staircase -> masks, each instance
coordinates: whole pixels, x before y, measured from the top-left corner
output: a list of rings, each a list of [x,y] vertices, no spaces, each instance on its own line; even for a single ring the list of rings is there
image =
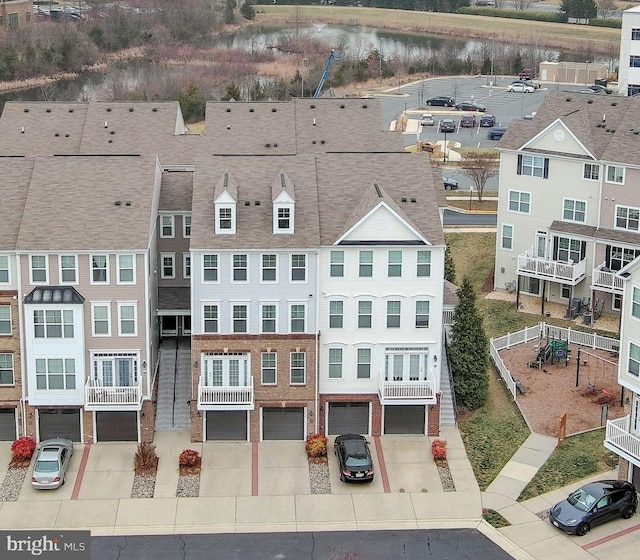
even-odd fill
[[[191,396],[190,338],[184,338],[180,339],[167,339],[162,342],[160,348],[160,362],[158,374],[158,395],[157,400],[156,423],[155,427],[156,431],[190,431],[189,401]]]
[[[440,427],[456,427],[456,417],[453,403],[452,390],[450,382],[450,371],[445,347],[444,342],[441,354],[443,358],[441,368],[441,377],[440,388],[441,392],[440,413]]]

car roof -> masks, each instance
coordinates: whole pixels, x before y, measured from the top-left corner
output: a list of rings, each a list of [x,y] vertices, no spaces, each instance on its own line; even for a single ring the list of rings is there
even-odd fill
[[[364,436],[357,434],[344,434],[336,437],[335,441],[338,442],[346,441],[351,440],[362,440],[366,441],[366,439]]]
[[[49,461],[58,460],[60,452],[60,448],[44,448],[40,453],[37,460]]]
[[[49,438],[51,439],[42,440],[39,445],[40,449],[41,448],[52,446],[72,446],[73,442],[67,438]]]

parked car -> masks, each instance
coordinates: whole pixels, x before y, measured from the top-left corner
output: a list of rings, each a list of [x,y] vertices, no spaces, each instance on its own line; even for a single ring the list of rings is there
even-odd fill
[[[448,96],[436,96],[428,99],[425,103],[429,106],[436,106],[453,107],[455,104],[455,100]]]
[[[637,509],[637,495],[634,487],[630,482],[615,480],[602,480],[584,485],[572,493],[564,500],[553,506],[550,511],[550,519],[552,524],[567,533],[583,536],[593,527],[607,521],[619,518],[629,519],[634,515]]]
[[[445,190],[457,190],[458,188],[458,182],[455,180],[444,176],[442,177]]]
[[[475,127],[476,125],[476,117],[473,115],[463,115],[460,120],[460,127],[471,128]]]
[[[454,120],[450,119],[444,119],[440,121],[439,130],[441,132],[447,132],[447,133],[456,131],[456,124]]]
[[[533,77],[533,73],[531,69],[524,69],[519,72],[518,77],[522,79],[530,79]]]
[[[477,6],[481,6],[494,7],[495,5],[495,0],[477,0],[476,3]]]
[[[362,481],[371,482],[374,477],[374,468],[369,448],[369,444],[365,437],[357,434],[344,434],[336,437],[334,445],[334,452],[338,458],[340,473],[340,478],[343,482],[354,481]]]
[[[426,113],[421,116],[420,123],[423,126],[434,126],[435,122],[433,115],[428,113]]]
[[[524,84],[525,86],[529,86],[535,88],[533,89],[538,89],[540,86],[540,84],[526,79],[517,79],[512,82],[512,86],[514,84]]]
[[[584,88],[576,91],[578,92],[576,93],[595,94],[601,94],[601,92],[604,96],[604,92],[602,92],[590,89],[591,88]]]
[[[528,86],[522,83],[514,83],[510,85],[509,85],[507,89],[508,92],[516,92],[533,93],[535,90],[535,88],[531,86]]]
[[[598,93],[612,94],[613,92],[611,89],[605,86],[598,84],[593,84],[588,86],[588,89],[590,89]]]
[[[487,107],[472,102],[462,102],[455,105],[455,109],[465,111],[470,111],[485,112]]]
[[[480,119],[480,124],[479,122],[480,127],[491,127],[495,126],[496,120],[494,115],[485,113]]]
[[[32,474],[32,487],[39,489],[55,489],[61,486],[65,483],[65,478],[73,453],[73,442],[65,438],[53,438],[41,442],[37,448],[37,454]]]
[[[493,140],[500,140],[506,131],[506,128],[502,127],[494,127],[488,132],[487,137],[488,139]]]

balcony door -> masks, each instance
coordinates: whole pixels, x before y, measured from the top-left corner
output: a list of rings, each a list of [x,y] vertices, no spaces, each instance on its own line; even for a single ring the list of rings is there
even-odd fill
[[[128,387],[137,385],[137,357],[129,356],[94,356],[94,379],[100,385],[104,387]]]
[[[223,355],[207,355],[203,360],[203,370],[205,386],[224,386],[229,387],[248,386],[248,356],[245,354],[233,355],[225,354]]]
[[[427,379],[428,375],[428,349],[424,348],[403,348],[391,349],[387,348],[385,355],[385,381],[423,381]]]
[[[536,231],[535,250],[535,254],[536,258],[546,258],[546,252],[547,236],[546,232],[542,231]]]
[[[632,408],[630,428],[631,433],[637,436],[640,436],[640,396],[636,392],[634,395]]]

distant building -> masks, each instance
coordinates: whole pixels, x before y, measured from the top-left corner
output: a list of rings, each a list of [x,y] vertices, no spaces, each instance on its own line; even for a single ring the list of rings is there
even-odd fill
[[[12,28],[25,27],[30,25],[33,11],[33,4],[32,0],[1,0],[0,5],[0,26],[4,27],[7,26]]]
[[[622,19],[618,84],[618,92],[622,95],[632,96],[640,93],[640,6],[636,6],[623,12]]]

